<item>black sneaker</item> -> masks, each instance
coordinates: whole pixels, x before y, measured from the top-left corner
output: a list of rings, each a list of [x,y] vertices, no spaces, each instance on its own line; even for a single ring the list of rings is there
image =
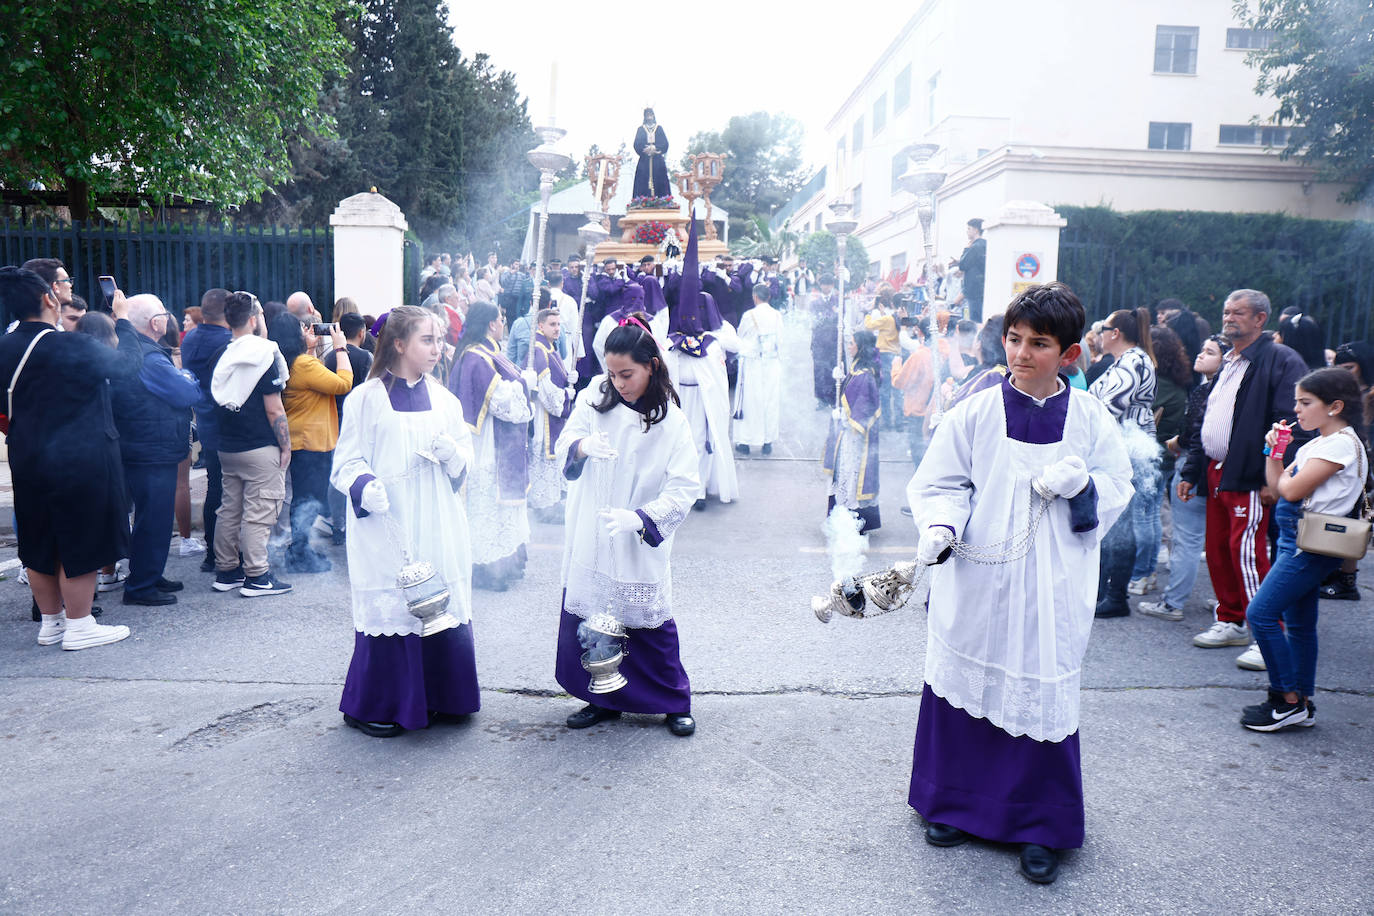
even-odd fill
[[[1241,724],[1252,731],[1273,732],[1287,727],[1299,725],[1308,718],[1307,704],[1303,702],[1291,703],[1287,702],[1282,693],[1270,689],[1265,703],[1247,707],[1243,710]]]
[[[1357,583],[1357,573],[1345,573],[1338,570],[1334,575],[1328,577],[1319,589],[1319,593],[1322,598],[1337,600],[1350,600],[1357,601],[1362,598]]]
[[[276,579],[270,571],[260,576],[248,577],[240,589],[240,594],[244,597],[270,596],[288,593],[293,589],[291,585]]]
[[[234,570],[222,571],[216,571],[215,581],[211,584],[214,590],[223,592],[231,591],[244,585],[246,576],[242,566]]]
[[[213,555],[213,551],[210,551],[200,565],[200,571],[204,573],[211,573],[216,572],[216,564]]]
[[[1299,727],[1313,727],[1315,724],[1315,704],[1309,699],[1306,704],[1307,712],[1307,718],[1295,724]]]

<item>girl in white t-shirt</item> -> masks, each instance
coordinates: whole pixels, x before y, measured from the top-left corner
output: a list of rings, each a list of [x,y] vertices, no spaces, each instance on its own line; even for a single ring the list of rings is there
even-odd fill
[[[1345,370],[1327,368],[1310,372],[1295,385],[1295,413],[1300,428],[1320,434],[1298,449],[1289,468],[1273,452],[1278,431],[1289,424],[1277,422],[1267,436],[1266,484],[1280,496],[1274,512],[1279,529],[1277,558],[1248,607],[1247,619],[1266,663],[1270,683],[1266,702],[1244,708],[1241,723],[1250,730],[1271,732],[1294,726],[1313,726],[1317,635],[1318,589],[1323,579],[1340,566],[1341,559],[1301,551],[1296,547],[1297,523],[1304,511],[1345,516],[1361,501],[1368,465],[1368,454],[1358,431],[1364,426],[1360,392],[1353,375]]]

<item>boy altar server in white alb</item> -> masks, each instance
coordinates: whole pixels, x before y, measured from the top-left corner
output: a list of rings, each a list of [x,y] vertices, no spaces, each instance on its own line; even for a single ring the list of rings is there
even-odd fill
[[[1131,466],[1117,422],[1097,399],[1068,385],[1058,372],[1077,358],[1086,315],[1077,297],[1062,283],[1049,283],[1020,292],[1005,312],[1004,338],[1010,375],[998,386],[977,392],[945,415],[907,492],[921,537],[917,560],[934,565],[929,604],[925,681],[915,742],[909,802],[926,820],[926,840],[936,846],[955,846],[972,837],[1022,845],[1020,871],[1029,880],[1046,884],[1058,876],[1058,851],[1083,845],[1084,817],[1078,734],[1080,671],[1095,609],[1099,544],[1132,497]],[[1012,549],[1037,517],[1039,522],[1028,549]],[[973,563],[965,554],[982,547],[988,564]]]
[[[536,378],[533,393],[533,435],[531,439],[530,487],[528,497],[528,504],[535,518],[548,523],[563,523],[561,502],[567,484],[553,448],[572,409],[575,391],[564,362],[557,351],[562,315],[556,309],[543,309],[537,313],[531,365]]]
[[[752,448],[760,448],[764,456],[772,453],[772,443],[778,439],[781,398],[781,365],[779,349],[783,328],[781,315],[769,302],[769,284],[761,283],[753,287],[754,306],[742,317],[738,331],[740,343],[734,419],[734,437],[740,454],[749,455]]]
[[[352,508],[347,521],[347,547],[356,641],[340,705],[347,724],[375,737],[393,737],[405,729],[426,728],[435,718],[470,715],[480,707],[470,615],[471,554],[467,519],[460,488],[473,457],[472,442],[459,401],[429,374],[438,363],[446,331],[432,313],[412,305],[392,309],[380,336],[371,375],[347,397],[339,440],[334,453],[330,484],[350,496]],[[457,625],[426,636],[396,579],[408,556],[411,562],[430,563],[449,594],[447,610]]]

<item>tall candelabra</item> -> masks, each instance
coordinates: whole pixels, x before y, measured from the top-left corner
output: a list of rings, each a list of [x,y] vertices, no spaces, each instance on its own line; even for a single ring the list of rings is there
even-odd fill
[[[928,318],[927,329],[927,345],[930,351],[932,370],[939,374],[937,336],[937,319],[933,306],[935,291],[932,226],[934,206],[933,192],[945,181],[946,173],[932,169],[928,162],[939,147],[935,143],[920,143],[908,148],[907,152],[913,163],[898,179],[901,186],[915,196],[918,220],[921,226],[925,262],[924,266]],[[942,398],[938,385],[931,388],[932,408],[930,416],[932,425],[938,424],[942,416]]]
[[[838,253],[836,268],[836,276],[839,294],[839,304],[837,320],[837,361],[835,375],[836,407],[841,403],[843,380],[847,365],[847,354],[845,344],[845,333],[847,325],[845,270],[847,239],[857,228],[858,222],[850,217],[852,206],[843,196],[831,202],[830,207],[832,217],[827,224],[827,228],[837,237]]]
[[[537,239],[532,298],[530,305],[531,343],[529,360],[533,355],[534,316],[537,311],[542,278],[546,240],[549,218],[549,202],[556,174],[570,164],[572,158],[556,148],[555,144],[567,133],[564,129],[551,126],[535,128],[541,141],[540,145],[527,153],[528,160],[540,173],[540,217]]]
[[[585,213],[588,222],[578,229],[579,238],[584,243],[586,251],[585,263],[582,274],[582,282],[578,318],[586,314],[591,279],[595,271],[595,251],[597,246],[608,238],[609,232],[602,222],[603,211],[593,208]],[[576,328],[574,336],[581,340],[581,328]]]

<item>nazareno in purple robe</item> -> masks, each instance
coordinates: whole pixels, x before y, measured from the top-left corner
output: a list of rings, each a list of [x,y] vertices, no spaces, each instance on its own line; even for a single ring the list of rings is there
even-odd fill
[[[472,626],[470,622],[427,637],[412,635],[371,636],[355,631],[355,644],[339,707],[342,712],[360,721],[394,723],[411,730],[428,727],[430,711],[461,716],[479,711],[480,701]],[[425,385],[395,384],[388,391],[392,408],[399,412],[427,411],[432,408]],[[361,488],[372,476],[366,475],[350,489],[355,508],[360,509]]]
[[[1055,849],[1079,848],[1083,845],[1085,821],[1078,731],[1059,742],[1037,741],[1027,736],[1014,737],[985,719],[976,718],[938,697],[927,684],[923,691],[914,745],[909,804],[929,822],[944,823],[986,840],[1008,843],[1033,843]],[[1062,440],[1069,397],[1051,397],[1042,408],[1015,392],[1008,393],[1009,383],[1003,382],[1008,438],[1041,445]]]
[[[503,500],[517,501],[525,499],[529,484],[528,473],[528,424],[505,422],[488,413],[488,400],[497,380],[512,380],[524,383],[518,368],[487,339],[463,351],[448,380],[448,387],[461,402],[466,420],[475,435],[480,435],[484,424],[491,421],[493,428],[499,497]]]
[[[566,388],[568,384],[568,376],[563,362],[556,349],[550,345],[541,334],[535,333],[532,367],[536,375],[541,375],[547,369],[553,384],[559,388]],[[542,412],[548,427],[545,433],[545,454],[537,457],[552,461],[555,457],[553,447],[574,407],[574,403],[570,398],[562,413],[556,416],[544,411],[536,414],[536,419]]]

